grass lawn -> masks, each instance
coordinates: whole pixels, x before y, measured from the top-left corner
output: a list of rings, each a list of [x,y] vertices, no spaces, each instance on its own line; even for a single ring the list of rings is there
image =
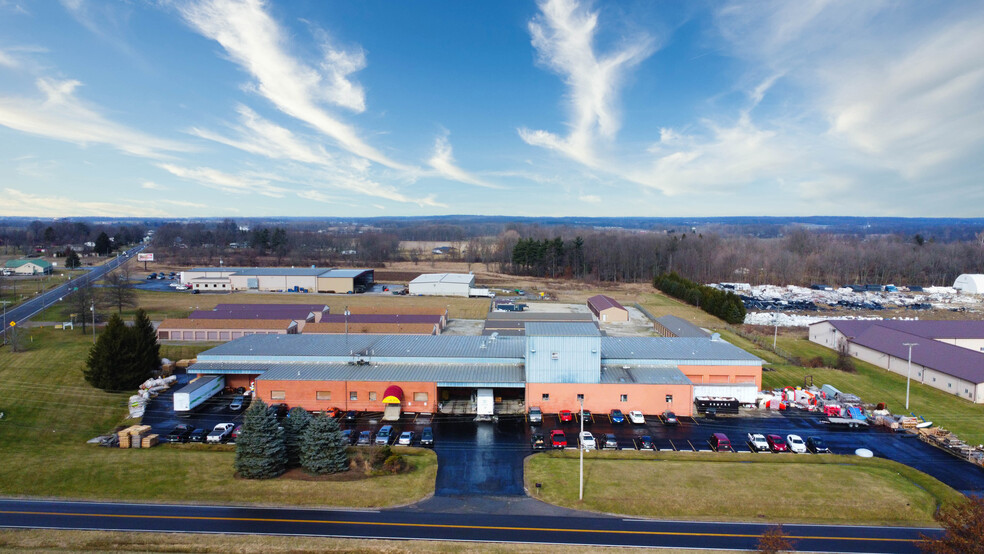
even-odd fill
[[[459,553],[479,551],[518,554],[561,554],[598,552],[599,548],[568,545],[522,544],[381,540],[251,535],[138,533],[81,531],[0,529],[0,548],[5,552],[15,551],[76,552],[175,552],[260,554],[341,552],[352,553],[374,553],[383,552],[393,554],[420,552]],[[617,554],[637,553],[638,549],[606,547],[603,552]],[[701,551],[674,549],[676,554],[694,554]]]
[[[221,303],[282,304],[324,304],[330,306],[332,313],[343,313],[345,307],[378,306],[387,305],[398,311],[403,306],[426,307],[448,309],[451,318],[476,319],[485,319],[488,312],[489,300],[480,298],[362,295],[298,294],[239,292],[224,294],[192,294],[188,292],[172,292],[135,290],[139,306],[146,310],[151,320],[157,321],[169,318],[185,318],[194,310],[208,310]],[[52,307],[35,317],[36,321],[67,321],[72,308],[66,304]],[[122,317],[126,320],[132,318],[137,308],[123,309]],[[108,314],[116,309],[102,309],[101,313]]]
[[[625,515],[670,518],[887,525],[936,525],[933,517],[938,503],[945,505],[960,501],[962,495],[935,479],[901,464],[882,459],[863,459],[845,456],[771,456],[629,452],[594,452],[585,457],[584,502],[578,500],[578,457],[574,452],[552,452],[530,456],[526,462],[526,484],[542,483],[540,499],[561,506]]]
[[[5,459],[0,468],[0,494],[145,501],[198,502],[244,504],[253,503],[294,505],[371,507],[410,503],[433,493],[437,464],[434,452],[416,449],[406,451],[415,470],[407,474],[350,481],[302,481],[282,479],[263,481],[238,480],[233,477],[234,452],[206,448],[188,449],[165,446],[152,449],[108,449],[85,444],[88,439],[107,432],[123,422],[128,394],[108,394],[88,386],[81,375],[91,339],[79,332],[33,329],[25,352],[15,353],[0,348],[0,410],[6,414],[0,422],[0,449]]]
[[[727,327],[727,323],[695,307],[668,296],[653,288],[651,292],[640,299],[639,303],[657,318],[666,315],[673,315],[686,320],[700,327],[711,329]]]

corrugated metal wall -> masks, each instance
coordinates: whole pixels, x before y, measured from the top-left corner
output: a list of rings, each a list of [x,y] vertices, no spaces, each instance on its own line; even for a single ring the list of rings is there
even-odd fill
[[[600,337],[528,336],[526,358],[527,381],[537,383],[600,383],[601,357]]]

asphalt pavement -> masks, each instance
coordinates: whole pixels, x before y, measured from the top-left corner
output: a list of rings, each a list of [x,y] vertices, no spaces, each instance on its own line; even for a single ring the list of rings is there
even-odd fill
[[[758,538],[771,527],[767,524],[665,521],[600,516],[575,518],[549,515],[508,515],[436,512],[405,510],[335,510],[244,507],[45,501],[10,499],[0,501],[0,527],[124,531],[285,535],[391,539],[534,543],[679,548],[756,549]],[[922,534],[935,535],[939,530],[907,527],[861,527],[814,525],[783,525],[784,530],[799,551],[838,552],[918,552],[916,545]]]
[[[135,258],[135,254],[143,250],[146,245],[140,245],[125,252],[101,265],[83,269],[90,269],[86,274],[63,284],[15,307],[6,310],[3,319],[3,323],[0,334],[5,333],[11,322],[21,325],[35,315],[71,294],[74,288],[86,283],[94,283],[100,279],[107,273],[115,269],[120,265],[126,263]]]

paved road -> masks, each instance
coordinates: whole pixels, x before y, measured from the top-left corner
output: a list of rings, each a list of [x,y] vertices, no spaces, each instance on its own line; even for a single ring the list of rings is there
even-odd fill
[[[755,549],[758,538],[768,527],[763,524],[656,521],[599,516],[575,518],[553,516],[468,514],[398,510],[370,511],[167,505],[14,500],[0,500],[0,527],[133,531],[287,535],[418,540],[439,540],[665,547],[684,548]],[[783,527],[799,550],[834,552],[918,552],[915,543],[922,533],[936,533],[931,529],[792,525]]]
[[[19,325],[71,293],[73,288],[88,282],[94,283],[100,279],[107,273],[134,258],[136,253],[144,249],[146,245],[140,245],[125,252],[118,257],[98,266],[92,267],[88,273],[73,280],[61,285],[18,306],[7,310],[0,333],[5,333],[11,321],[15,322]]]

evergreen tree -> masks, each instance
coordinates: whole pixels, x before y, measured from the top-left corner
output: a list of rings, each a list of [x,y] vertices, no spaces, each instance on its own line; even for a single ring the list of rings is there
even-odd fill
[[[303,408],[299,407],[295,407],[290,410],[287,417],[283,423],[287,462],[288,467],[295,467],[300,464],[301,444],[301,437],[304,430],[308,425],[312,419],[309,413]]]
[[[112,250],[112,245],[108,235],[104,232],[101,232],[98,236],[94,242],[95,243],[94,250],[97,254],[101,255],[105,255],[109,254]]]
[[[71,247],[67,247],[64,253],[65,259],[66,257],[65,264],[66,268],[71,269],[77,268],[81,266],[81,261],[79,256]]]
[[[90,350],[84,375],[85,379],[93,386],[105,390],[126,390],[118,385],[118,374],[122,368],[130,366],[133,362],[133,358],[130,341],[131,335],[120,317],[114,314],[107,323],[106,327]]]
[[[136,346],[136,359],[139,365],[137,370],[140,375],[140,382],[147,379],[153,371],[157,370],[161,367],[160,347],[155,330],[145,310],[141,308],[136,311],[133,327],[129,329],[134,335]]]
[[[244,478],[257,479],[264,479],[277,477],[285,471],[286,463],[286,453],[283,430],[279,426],[275,414],[268,414],[268,407],[261,399],[255,399],[245,413],[243,425],[236,442],[236,457],[234,465],[236,471]]]
[[[345,471],[349,464],[346,449],[338,422],[335,418],[321,414],[315,417],[306,427],[301,438],[301,465],[307,472],[315,474],[324,474]]]

